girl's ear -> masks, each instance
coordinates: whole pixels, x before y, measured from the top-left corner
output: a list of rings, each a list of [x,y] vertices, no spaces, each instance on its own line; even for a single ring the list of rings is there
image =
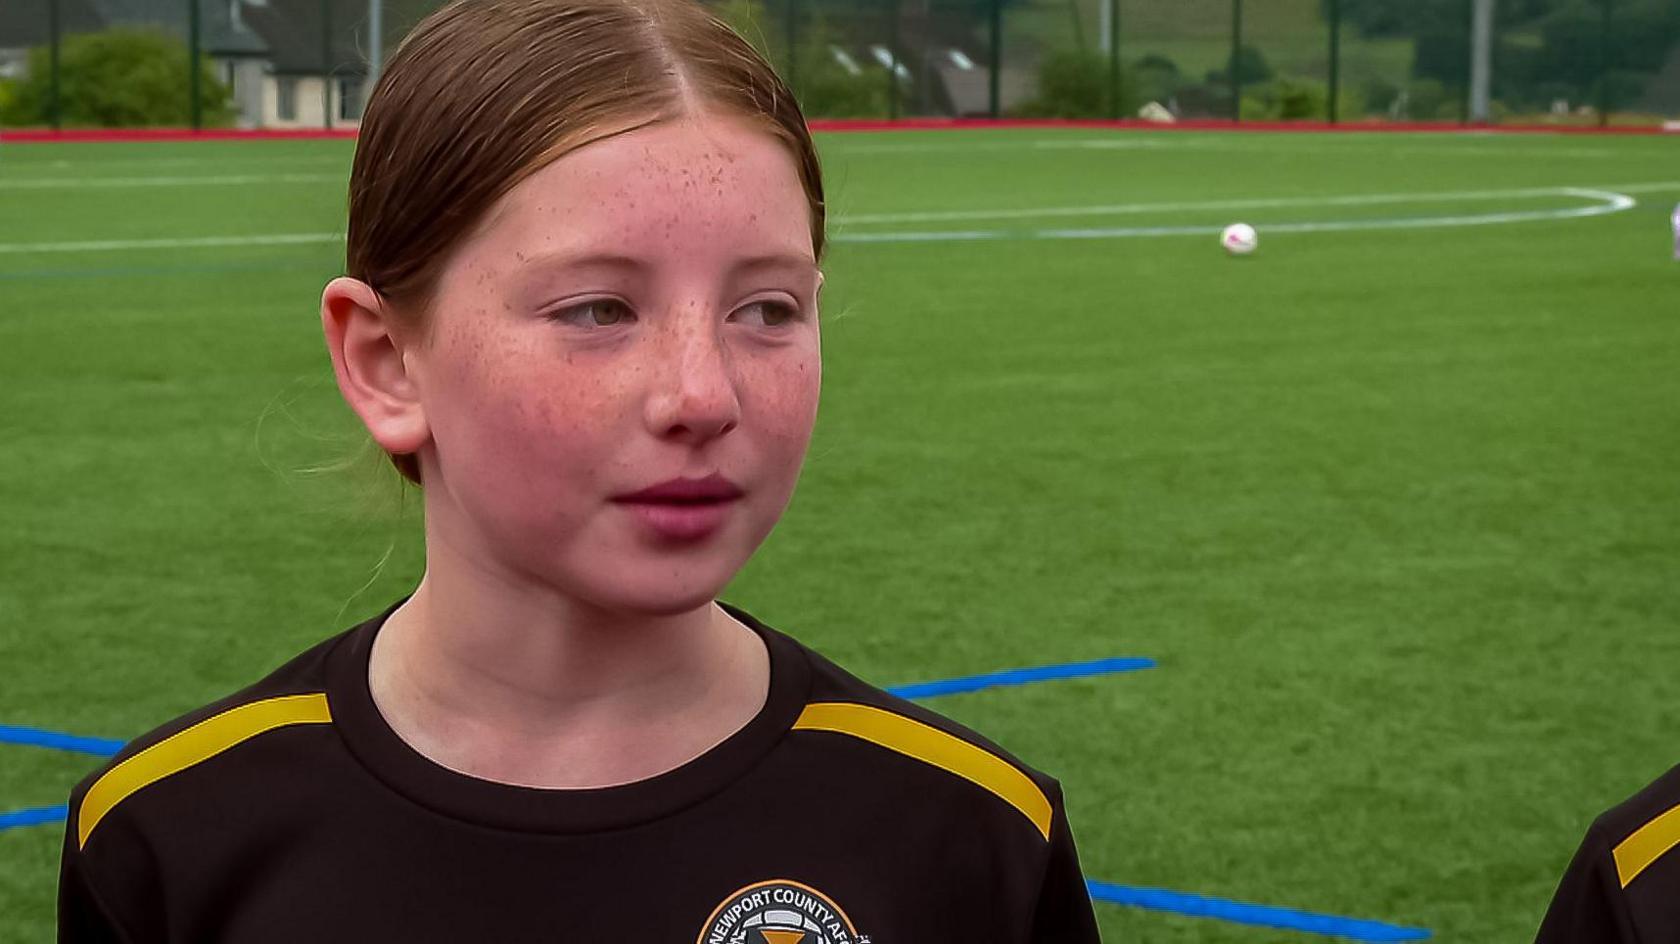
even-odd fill
[[[321,319],[340,394],[369,430],[374,441],[390,455],[416,454],[429,440],[429,428],[408,355],[412,337],[400,331],[395,314],[371,286],[354,278],[342,277],[330,281],[323,292]]]

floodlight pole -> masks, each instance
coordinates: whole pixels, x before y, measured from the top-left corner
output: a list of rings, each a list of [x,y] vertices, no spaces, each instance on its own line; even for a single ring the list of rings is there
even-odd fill
[[[56,130],[61,129],[60,68],[60,53],[61,33],[59,0],[49,0],[49,97],[48,110],[51,126]]]
[[[333,71],[331,33],[331,0],[321,0],[320,7],[322,23],[321,41],[322,67],[322,92],[323,126],[327,131],[333,128],[332,102],[332,75]]]
[[[383,23],[383,0],[369,0],[368,16],[369,20],[370,41],[368,71],[363,91],[364,104],[376,84],[382,69]]]
[[[1116,119],[1122,118],[1121,85],[1120,34],[1120,13],[1119,0],[1099,0],[1101,7],[1107,14],[1104,34],[1104,39],[1109,60],[1109,82],[1110,118]]]
[[[187,0],[188,7],[189,39],[189,55],[188,60],[191,127],[196,131],[202,128],[201,72],[200,65],[200,0]]]
[[[1495,0],[1475,0],[1472,17],[1471,29],[1470,120],[1477,124],[1486,124],[1490,117],[1490,91],[1492,40]]]

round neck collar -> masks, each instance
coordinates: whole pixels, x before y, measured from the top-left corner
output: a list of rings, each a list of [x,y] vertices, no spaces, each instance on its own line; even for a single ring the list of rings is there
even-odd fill
[[[460,773],[430,760],[403,741],[380,714],[368,684],[369,657],[375,636],[399,603],[353,629],[341,639],[327,660],[328,697],[334,724],[356,758],[387,786],[423,806],[451,817],[498,828],[543,832],[588,832],[622,827],[668,815],[709,797],[748,772],[791,728],[809,697],[811,668],[798,644],[740,609],[719,601],[721,608],[763,638],[771,667],[766,704],[742,727],[708,751],[667,772],[628,784],[586,789],[548,789],[505,784]]]

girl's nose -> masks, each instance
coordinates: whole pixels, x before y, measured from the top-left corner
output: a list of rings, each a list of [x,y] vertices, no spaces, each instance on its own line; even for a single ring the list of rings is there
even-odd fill
[[[731,431],[739,422],[740,404],[728,353],[714,324],[702,328],[678,327],[660,348],[660,353],[652,367],[655,377],[652,394],[647,401],[647,419],[650,430],[657,436],[696,446]]]

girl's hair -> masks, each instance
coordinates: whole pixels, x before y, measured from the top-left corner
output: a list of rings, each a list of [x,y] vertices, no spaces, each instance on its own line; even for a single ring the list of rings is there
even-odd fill
[[[551,161],[594,141],[659,121],[708,110],[754,121],[789,148],[808,199],[813,250],[820,260],[825,242],[824,201],[817,154],[801,111],[787,87],[754,47],[693,0],[456,0],[427,17],[405,38],[380,77],[364,109],[350,180],[346,274],[366,283],[417,325],[425,322],[444,260],[507,192]],[[392,462],[407,479],[420,481],[414,455],[392,455]]]

